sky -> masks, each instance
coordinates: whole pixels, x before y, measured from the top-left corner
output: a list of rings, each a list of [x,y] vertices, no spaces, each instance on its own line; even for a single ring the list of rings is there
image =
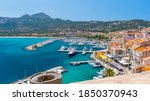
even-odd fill
[[[94,20],[105,21],[122,20],[141,19],[146,20],[150,20],[150,0],[0,0],[0,16],[3,17],[19,17],[25,14],[33,14],[41,12],[43,12],[47,14],[53,18],[59,18],[67,20],[80,21],[85,21]]]

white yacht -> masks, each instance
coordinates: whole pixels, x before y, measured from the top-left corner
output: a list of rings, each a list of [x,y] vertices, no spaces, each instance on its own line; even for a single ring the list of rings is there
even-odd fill
[[[79,42],[78,45],[79,46],[83,46],[85,44],[83,42]]]
[[[70,56],[72,56],[76,54],[77,52],[78,51],[74,48],[71,48],[68,54]]]
[[[60,51],[63,51],[67,49],[67,47],[63,46],[61,46]]]
[[[59,66],[54,68],[53,68],[47,71],[51,71],[56,72],[62,74],[62,73],[68,71],[61,66]]]
[[[99,75],[92,78],[95,79],[101,79],[105,77],[103,75]]]
[[[104,74],[104,70],[102,70],[96,73],[99,75],[103,75]]]
[[[92,65],[91,66],[96,68],[101,67],[101,64],[98,62],[92,61],[87,62],[90,64],[88,65]]]
[[[88,50],[92,52],[93,50],[93,48],[91,48]]]
[[[82,53],[84,56],[87,52],[87,48],[85,47],[84,47]]]
[[[95,49],[99,49],[100,47],[100,45],[98,44],[95,45],[91,48]]]
[[[71,65],[75,66],[80,65],[80,62],[75,62],[71,63]]]

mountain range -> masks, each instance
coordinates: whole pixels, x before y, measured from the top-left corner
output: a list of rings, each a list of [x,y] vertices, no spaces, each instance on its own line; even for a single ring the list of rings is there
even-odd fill
[[[72,31],[82,31],[87,32],[85,31],[100,32],[107,32],[123,30],[134,29],[146,27],[150,27],[150,21],[148,21],[137,19],[125,21],[87,21],[75,21],[65,20],[57,18],[52,18],[48,15],[44,13],[38,13],[32,15],[26,14],[20,17],[16,17],[12,18],[8,17],[0,17],[0,34],[5,34],[5,33],[9,34],[14,33],[18,34],[21,33],[34,33],[32,32],[41,33],[54,32],[67,31],[65,32]]]

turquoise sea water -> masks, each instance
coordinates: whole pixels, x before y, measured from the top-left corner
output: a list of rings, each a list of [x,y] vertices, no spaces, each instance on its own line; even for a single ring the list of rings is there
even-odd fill
[[[63,82],[64,84],[69,83],[83,81],[92,79],[94,75],[95,76],[97,71],[101,70],[103,68],[94,68],[87,64],[76,66],[72,66],[71,67],[70,62],[74,61],[83,60],[89,60],[90,58],[90,54],[83,55],[79,53],[76,55],[72,57],[68,57],[67,53],[56,52],[62,45],[68,45],[68,43],[66,43],[60,40],[56,41],[38,49],[39,50],[33,51],[27,51],[23,48],[29,45],[43,41],[49,39],[47,38],[0,38],[0,82],[1,84],[5,84],[10,83],[23,78],[26,77],[30,76],[35,73],[37,72],[36,67],[37,65],[38,72],[44,71],[57,66],[62,66],[68,70],[68,72],[64,73],[63,74]],[[76,48],[80,49],[83,49],[84,46],[79,46]],[[88,47],[90,46],[85,46]]]

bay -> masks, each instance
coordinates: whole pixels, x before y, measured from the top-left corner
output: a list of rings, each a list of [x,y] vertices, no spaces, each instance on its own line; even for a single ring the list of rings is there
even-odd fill
[[[44,71],[57,66],[62,66],[66,69],[69,70],[61,75],[63,75],[62,83],[65,84],[70,83],[83,81],[87,80],[91,80],[96,74],[96,72],[104,68],[94,68],[87,64],[76,66],[72,66],[71,67],[70,62],[82,60],[90,60],[90,54],[83,55],[80,53],[72,57],[68,57],[67,53],[59,52],[56,51],[63,45],[68,47],[68,43],[66,43],[60,40],[58,40],[49,44],[44,46],[44,47],[39,48],[35,51],[28,51],[23,48],[26,47],[26,46],[47,40],[49,38],[0,38],[0,83],[3,84],[7,84],[15,81],[32,75],[38,71],[39,72]],[[80,50],[84,48],[85,46],[89,48],[91,47],[89,45],[81,46],[74,45]],[[37,66],[37,70],[36,68]]]

